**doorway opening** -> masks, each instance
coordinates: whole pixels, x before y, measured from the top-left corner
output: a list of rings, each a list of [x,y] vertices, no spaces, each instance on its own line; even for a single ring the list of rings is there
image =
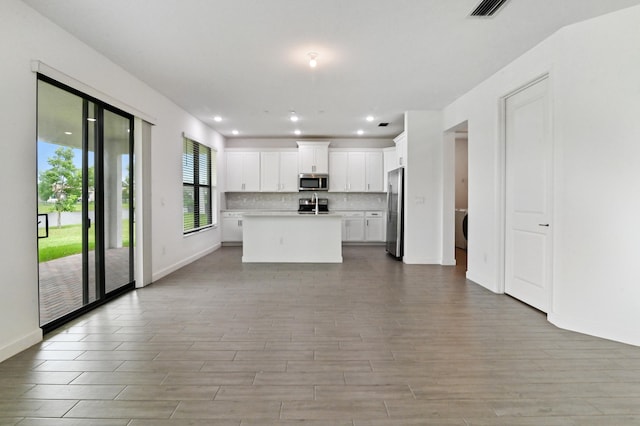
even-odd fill
[[[455,249],[456,267],[464,267],[466,272],[467,260],[468,218],[468,135],[467,124],[465,121],[464,126],[455,132],[455,220],[455,244],[454,242]]]
[[[38,74],[37,166],[39,293],[41,327],[47,332],[116,296],[134,287],[133,262],[134,233],[133,212],[133,116],[45,76]]]

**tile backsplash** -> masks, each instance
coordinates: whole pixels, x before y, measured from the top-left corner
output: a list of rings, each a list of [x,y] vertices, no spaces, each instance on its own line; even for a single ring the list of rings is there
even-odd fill
[[[298,200],[301,198],[311,198],[312,192],[291,193],[231,192],[225,193],[226,199],[226,205],[228,210],[297,210],[298,206]],[[340,193],[320,192],[318,197],[329,199],[329,211],[346,210],[386,210],[386,193]]]

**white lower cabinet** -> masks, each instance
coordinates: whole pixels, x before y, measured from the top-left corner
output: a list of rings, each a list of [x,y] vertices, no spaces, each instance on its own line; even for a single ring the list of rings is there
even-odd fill
[[[342,216],[342,242],[359,242],[364,241],[364,212],[359,211],[357,212],[352,211],[350,212],[339,212]]]
[[[242,242],[242,223],[244,212],[222,212],[222,242]]]
[[[386,233],[385,224],[385,219],[384,212],[380,211],[372,211],[370,212],[365,212],[364,235],[364,240],[370,242],[384,242],[386,238],[385,233]]]

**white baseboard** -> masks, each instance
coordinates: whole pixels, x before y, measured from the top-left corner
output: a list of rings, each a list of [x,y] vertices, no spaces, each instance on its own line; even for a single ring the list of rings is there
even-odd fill
[[[221,243],[219,243],[205,250],[195,254],[191,256],[152,274],[152,282],[157,281],[164,277],[197,260],[221,248]]]
[[[441,259],[418,258],[414,257],[409,257],[405,255],[404,257],[403,255],[403,263],[408,264],[415,264],[436,265],[440,265],[441,263]]]
[[[454,258],[450,258],[448,259],[443,259],[441,264],[444,266],[456,266],[456,259]]]
[[[629,324],[619,325],[621,324],[608,323],[600,316],[596,322],[590,319],[574,318],[560,314],[550,312],[547,316],[548,321],[558,327],[563,329],[580,333],[605,339],[619,342],[636,346],[640,346],[640,338],[636,324]]]
[[[12,342],[0,348],[0,362],[1,362],[26,349],[40,342],[43,338],[43,334],[41,329],[37,327],[37,329],[19,339]]]
[[[491,280],[481,276],[474,274],[468,270],[466,273],[466,279],[473,282],[473,283],[485,288],[495,293],[500,294],[504,293],[497,290],[497,285],[495,280]]]

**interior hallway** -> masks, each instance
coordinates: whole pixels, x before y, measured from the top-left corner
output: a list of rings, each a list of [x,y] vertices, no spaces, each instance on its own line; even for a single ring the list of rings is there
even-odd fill
[[[386,256],[382,247],[344,247],[345,262],[339,265],[241,264],[241,247],[225,247],[146,288],[128,293],[47,336],[44,342],[0,364],[0,425],[299,425],[640,425],[640,348],[556,329],[542,314],[504,295],[496,295],[464,279],[464,268],[402,264]]]

